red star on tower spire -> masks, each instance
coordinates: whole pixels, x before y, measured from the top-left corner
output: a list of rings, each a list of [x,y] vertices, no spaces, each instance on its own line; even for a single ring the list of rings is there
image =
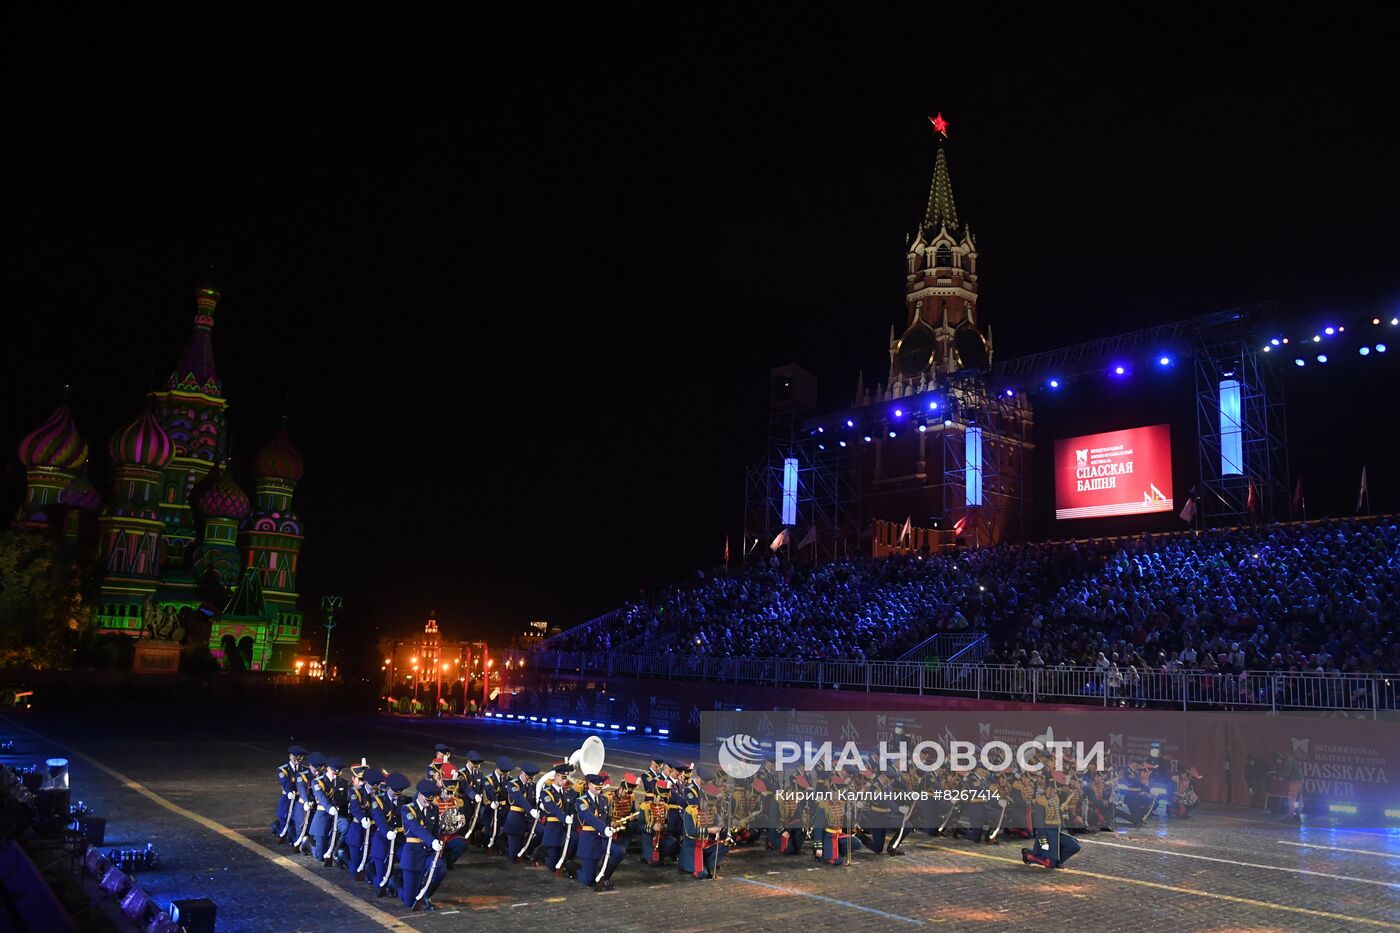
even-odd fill
[[[928,118],[932,124],[936,132],[947,138],[947,128],[949,124],[942,116],[941,111],[935,116]]]

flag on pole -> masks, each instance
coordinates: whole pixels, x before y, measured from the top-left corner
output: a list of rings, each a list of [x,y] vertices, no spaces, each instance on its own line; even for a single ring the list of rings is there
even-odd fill
[[[773,540],[770,545],[770,551],[777,552],[783,545],[787,543],[788,537],[788,531],[785,527]]]
[[[1249,482],[1246,505],[1247,514],[1252,515],[1256,513],[1258,506],[1255,481],[1251,478]]]
[[[968,514],[965,514],[955,522],[953,529],[955,536],[959,537],[963,536],[966,530],[968,521]]]
[[[1189,523],[1193,522],[1196,514],[1196,504],[1194,499],[1189,498],[1181,511],[1179,517],[1185,522]]]
[[[912,514],[906,518],[906,521],[903,525],[898,543],[902,544],[910,535],[912,530],[912,523],[911,525]]]
[[[1367,472],[1367,468],[1363,465],[1357,502],[1356,511],[1361,511],[1364,500],[1369,506]]]
[[[809,530],[800,543],[798,548],[803,548],[814,545],[817,540],[817,533],[814,525]]]
[[[726,535],[724,547],[724,562],[727,566],[730,561],[730,536]]]

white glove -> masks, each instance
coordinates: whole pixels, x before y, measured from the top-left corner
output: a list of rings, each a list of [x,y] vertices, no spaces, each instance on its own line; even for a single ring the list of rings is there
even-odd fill
[[[436,852],[442,850],[442,842],[435,838],[432,842],[432,849]]]
[[[328,811],[330,816],[334,817],[338,815],[338,807],[331,806]]]
[[[573,815],[567,815],[565,819],[566,825],[572,825],[574,819]]]
[[[530,811],[530,815],[532,819],[538,820],[540,816],[540,811],[533,807]]]
[[[287,800],[296,800],[296,794],[293,790],[286,793]]]
[[[385,831],[385,838],[391,841],[395,839],[398,831],[397,829],[389,829]]]
[[[364,829],[369,829],[371,825],[372,821],[369,817],[363,817],[360,822]]]
[[[498,801],[493,801],[489,804],[492,810],[496,810],[498,807]]]
[[[904,815],[909,814],[910,810],[910,805],[903,805],[898,808],[898,812]]]
[[[312,806],[310,802],[303,802],[303,807],[305,811],[310,812]]]
[[[614,835],[614,829],[610,826],[605,828],[604,833],[605,837],[610,837]]]

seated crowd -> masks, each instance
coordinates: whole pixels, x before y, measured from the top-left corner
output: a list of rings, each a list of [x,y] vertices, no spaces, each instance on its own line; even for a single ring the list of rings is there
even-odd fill
[[[1400,599],[1400,529],[1388,520],[1347,520],[1095,541],[1003,545],[930,555],[848,560],[807,567],[771,561],[663,590],[577,632],[565,633],[552,647],[567,650],[821,659],[895,659],[938,632],[986,632],[991,648],[983,662],[1032,668],[1066,666],[1233,672],[1248,670],[1371,672],[1400,670],[1400,644],[1393,631]]]

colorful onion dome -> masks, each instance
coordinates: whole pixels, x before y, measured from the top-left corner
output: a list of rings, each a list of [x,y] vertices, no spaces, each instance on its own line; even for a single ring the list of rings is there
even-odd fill
[[[193,505],[202,514],[210,518],[221,518],[241,520],[247,516],[251,509],[251,502],[248,496],[237,483],[229,472],[216,465],[194,491],[192,498]]]
[[[85,463],[89,450],[87,444],[78,432],[70,411],[65,404],[60,404],[42,424],[20,442],[18,449],[19,460],[28,468],[49,468],[67,472],[75,471]]]
[[[60,494],[59,501],[61,505],[89,512],[98,512],[102,505],[102,499],[100,494],[92,484],[85,470],[77,476]]]
[[[150,411],[146,410],[112,437],[109,446],[109,451],[114,462],[161,469],[168,465],[174,455],[174,443]]]
[[[274,434],[269,443],[256,454],[253,464],[254,477],[282,479],[297,482],[302,478],[304,469],[303,459],[291,439],[287,428],[284,423]]]

